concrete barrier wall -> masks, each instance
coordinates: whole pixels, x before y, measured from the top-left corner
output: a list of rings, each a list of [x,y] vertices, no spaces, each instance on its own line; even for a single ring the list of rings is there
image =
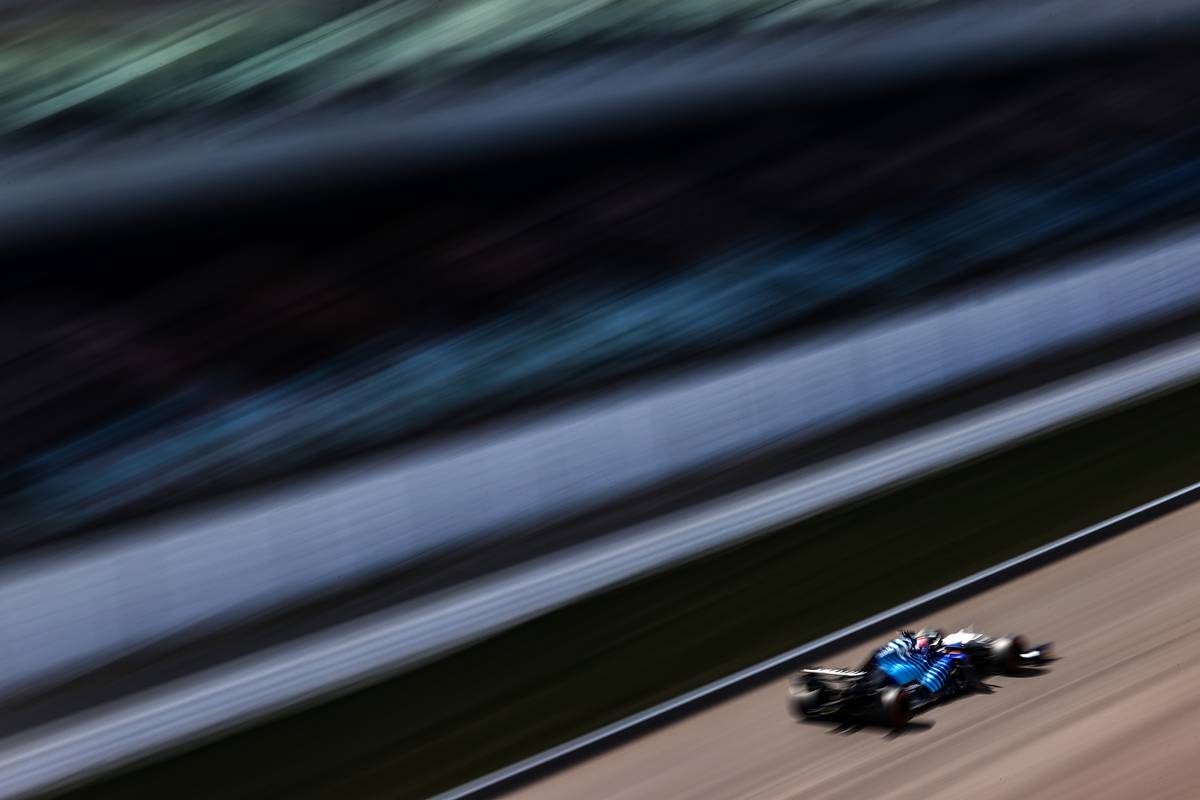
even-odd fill
[[[56,678],[189,628],[230,622],[466,543],[489,539],[609,500],[694,468],[787,441],[801,441],[909,399],[1076,344],[1200,306],[1199,232],[1172,236],[1071,264],[1048,275],[977,288],[894,316],[842,327],[789,346],[669,380],[640,384],[541,416],[513,420],[324,479],[193,515],[178,515],[93,544],[55,550],[7,562],[0,569],[0,694],[32,681]]]

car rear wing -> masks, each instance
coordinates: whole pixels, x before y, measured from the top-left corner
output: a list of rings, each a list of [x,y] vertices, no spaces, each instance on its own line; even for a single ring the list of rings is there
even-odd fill
[[[806,668],[801,671],[806,674],[822,675],[835,677],[850,678],[864,677],[867,673],[863,671],[834,668]]]

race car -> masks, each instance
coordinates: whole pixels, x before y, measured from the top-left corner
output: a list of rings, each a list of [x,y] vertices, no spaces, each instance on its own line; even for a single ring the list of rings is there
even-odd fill
[[[791,678],[788,689],[788,709],[799,719],[825,719],[902,728],[910,721],[915,712],[948,697],[972,690],[973,684],[957,665],[961,662],[952,658],[946,661],[950,666],[943,690],[932,696],[915,681],[900,685],[875,666],[874,652],[860,670],[820,667],[805,668]],[[936,656],[966,654],[974,666],[975,676],[1016,672],[1045,664],[1053,659],[1051,643],[1029,648],[1024,637],[1017,635],[994,637],[964,629],[941,639]]]

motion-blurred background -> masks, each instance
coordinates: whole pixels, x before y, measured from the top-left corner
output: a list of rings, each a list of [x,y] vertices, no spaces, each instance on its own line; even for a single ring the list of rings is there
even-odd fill
[[[89,797],[419,797],[438,793],[1191,480],[1200,240],[1199,16],[1188,3],[1055,0],[442,0],[197,2],[3,0],[0,4],[0,251],[7,269],[0,305],[0,752],[29,767],[0,788],[14,796],[69,789]]]

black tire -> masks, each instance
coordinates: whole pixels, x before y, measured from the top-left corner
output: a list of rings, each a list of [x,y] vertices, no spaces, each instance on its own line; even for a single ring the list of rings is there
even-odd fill
[[[1020,653],[1027,649],[1024,638],[1020,636],[999,638],[991,645],[990,666],[992,671],[999,674],[1011,674],[1020,670],[1022,666]]]
[[[901,689],[897,687],[889,687],[879,693],[878,721],[882,724],[897,730],[903,729],[911,719],[912,713],[908,695]]]
[[[793,717],[800,719],[815,716],[823,702],[822,689],[808,689],[803,686],[795,686],[789,687],[788,708]]]

